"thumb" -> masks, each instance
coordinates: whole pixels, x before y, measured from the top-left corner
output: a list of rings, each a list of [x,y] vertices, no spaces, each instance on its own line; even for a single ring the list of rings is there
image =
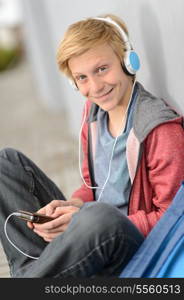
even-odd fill
[[[55,209],[55,208],[50,205],[48,205],[45,207],[46,213],[47,214],[45,215],[50,216],[54,213]]]

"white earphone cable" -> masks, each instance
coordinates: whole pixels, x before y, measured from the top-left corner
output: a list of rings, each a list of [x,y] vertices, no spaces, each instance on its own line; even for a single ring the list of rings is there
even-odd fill
[[[101,198],[102,194],[109,179],[111,171],[111,167],[113,158],[114,150],[118,139],[121,135],[123,131],[122,128],[118,136],[116,137],[113,145],[110,159],[109,164],[107,177],[102,188],[100,187],[93,187],[88,185],[85,180],[82,173],[81,165],[80,161],[81,155],[81,137],[84,124],[86,120],[86,113],[87,115],[86,109],[86,105],[85,103],[84,111],[84,115],[82,123],[79,134],[79,169],[81,178],[86,186],[87,188],[94,189],[101,189],[101,191],[97,201]],[[36,259],[35,260],[39,259],[39,257],[32,256],[26,253],[20,249],[12,242],[7,233],[7,224],[9,220],[12,216],[18,216],[19,213],[15,212],[12,212],[6,219],[4,225],[4,232],[7,239],[12,246],[18,251],[22,254],[32,259]],[[122,123],[122,125],[124,121],[126,116],[131,102],[134,89],[136,81],[134,81],[128,105],[126,109],[125,113],[123,117]]]
[[[10,244],[18,251],[22,254],[32,259],[36,259],[35,260],[39,258],[40,257],[35,257],[27,254],[18,248],[10,239],[7,233],[7,224],[10,218],[10,217],[15,216],[17,216],[18,213],[14,212],[10,214],[5,221],[4,225],[4,229],[5,235]]]
[[[117,137],[116,137],[113,145],[110,159],[109,164],[107,177],[105,181],[103,186],[101,187],[97,187],[89,186],[86,182],[83,176],[81,166],[81,160],[80,162],[81,156],[81,137],[84,124],[86,120],[86,113],[87,115],[86,109],[86,105],[85,103],[84,110],[84,115],[81,127],[79,133],[79,170],[82,181],[83,181],[87,188],[92,189],[101,189],[101,191],[100,193],[97,201],[99,201],[101,197],[105,187],[109,179],[111,171],[111,167],[113,158],[114,150],[119,137],[120,137],[124,129],[122,130],[121,128],[120,132]],[[124,121],[128,111],[132,98],[135,85],[136,81],[137,80],[135,80],[132,87],[130,98],[129,97],[129,102],[122,120],[122,125]]]

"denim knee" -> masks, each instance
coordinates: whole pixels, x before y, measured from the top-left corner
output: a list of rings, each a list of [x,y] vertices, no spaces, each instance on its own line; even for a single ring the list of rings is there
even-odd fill
[[[10,148],[8,147],[1,150],[0,151],[0,159],[2,158],[9,161],[12,165],[17,166],[23,167],[24,168],[26,164],[30,164],[30,160],[21,152],[13,148]],[[3,167],[5,165],[6,167],[6,164],[3,163]],[[0,165],[2,165],[1,163],[0,161]]]
[[[85,204],[81,209],[78,221],[80,224],[80,229],[88,233],[96,231],[102,234],[108,231],[115,235],[118,231],[127,236],[137,236],[138,240],[143,240],[143,236],[133,223],[115,207],[106,203],[91,202]]]
[[[0,150],[0,159],[1,157],[7,159],[11,162],[15,164],[16,162],[17,164],[18,156],[18,151],[16,149],[7,147],[8,148],[4,148]]]
[[[100,232],[98,233],[105,231],[113,231],[113,228],[121,228],[123,221],[124,217],[118,210],[118,209],[112,206],[105,203],[92,202],[84,204],[79,213],[79,217],[78,219],[80,230],[84,231],[85,233],[84,234],[88,233],[89,234],[93,232]]]

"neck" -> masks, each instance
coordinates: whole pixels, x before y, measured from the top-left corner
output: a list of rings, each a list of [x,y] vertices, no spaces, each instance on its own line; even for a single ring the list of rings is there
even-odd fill
[[[108,112],[109,118],[108,126],[110,132],[113,137],[117,137],[123,130],[125,126],[126,123],[127,111],[130,100],[131,102],[132,94],[133,85],[131,81],[127,89],[127,91],[122,102],[123,103],[119,105],[113,110]]]
[[[122,112],[118,114],[120,115],[118,116],[113,116],[110,118],[109,119],[108,125],[109,131],[113,137],[116,137],[120,135],[120,134],[124,129],[126,122],[126,116],[125,112],[122,116]]]

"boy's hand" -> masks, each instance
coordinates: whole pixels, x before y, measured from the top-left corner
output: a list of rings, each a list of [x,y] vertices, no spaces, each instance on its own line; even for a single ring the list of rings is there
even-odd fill
[[[45,241],[49,242],[51,241],[60,234],[64,232],[67,228],[71,220],[73,214],[79,211],[79,209],[78,207],[70,206],[66,206],[62,207],[58,207],[56,208],[54,213],[50,215],[54,218],[54,220],[47,222],[43,224],[33,223],[33,231],[43,238]]]
[[[55,237],[66,230],[71,220],[73,214],[79,211],[79,207],[83,206],[83,201],[80,199],[75,198],[71,198],[71,199],[67,201],[63,200],[54,200],[42,208],[37,211],[37,213],[40,213],[45,215],[50,216],[55,219],[52,221],[50,221],[43,224],[39,224],[35,223],[27,222],[27,226],[44,239],[44,240],[48,242],[52,241]]]

